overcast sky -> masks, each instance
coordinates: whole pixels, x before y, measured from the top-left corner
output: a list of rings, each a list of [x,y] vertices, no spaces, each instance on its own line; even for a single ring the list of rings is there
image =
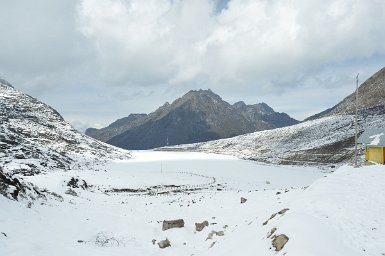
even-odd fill
[[[131,113],[150,113],[166,101],[170,102],[192,89],[210,88],[225,100],[231,103],[242,100],[249,104],[264,102],[280,112],[284,112],[300,120],[334,105],[354,90],[355,76],[359,71],[362,82],[385,65],[385,0],[152,0],[1,0],[0,5],[0,77],[10,82],[17,88],[41,100],[57,109],[72,125],[81,130],[91,126],[99,128]]]

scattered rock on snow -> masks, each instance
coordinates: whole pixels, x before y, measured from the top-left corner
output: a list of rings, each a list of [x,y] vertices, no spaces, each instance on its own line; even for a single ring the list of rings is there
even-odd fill
[[[175,220],[164,220],[163,222],[162,229],[163,231],[173,228],[179,228],[184,227],[184,220],[182,219],[179,219]]]
[[[73,196],[78,196],[78,195],[74,190],[70,189],[69,188],[66,192],[65,190],[65,194],[67,194]]]
[[[281,215],[285,213],[290,209],[287,208],[285,208],[281,210],[277,213]]]
[[[159,248],[163,249],[171,246],[171,245],[170,241],[166,238],[166,239],[159,242],[158,243]]]
[[[217,234],[215,235],[219,236],[223,236],[224,235],[224,231],[219,231],[215,233]]]
[[[224,231],[218,231],[218,232],[213,230],[213,231],[210,232],[207,237],[206,240],[211,239],[212,239],[214,235],[221,236],[225,235],[224,234]]]
[[[277,229],[278,228],[273,227],[275,228],[272,228],[270,232],[267,234],[267,238],[269,238],[274,234]]]
[[[199,232],[203,230],[204,228],[205,227],[209,225],[208,221],[206,220],[201,223],[195,223],[195,224],[196,231],[200,231]]]
[[[276,213],[272,214],[270,218],[263,223],[263,225],[267,225],[269,221],[275,217],[275,216],[279,214],[279,215],[283,215],[284,214],[290,209],[287,208],[285,208],[281,210]]]
[[[271,215],[269,219],[264,222],[263,225],[267,225],[269,221],[270,220],[274,218],[277,214],[278,213],[275,213]]]
[[[290,239],[286,236],[287,235],[281,234],[277,236],[274,236],[272,243],[273,246],[277,252],[281,250],[282,250],[282,249],[288,241]]]
[[[244,203],[248,200],[246,198],[242,197],[241,198],[241,203]]]
[[[79,188],[79,187],[83,189],[87,189],[88,187],[88,185],[86,181],[84,180],[82,180],[82,184],[80,184],[80,180],[77,178],[71,177],[70,181],[67,184],[67,186],[74,188]]]

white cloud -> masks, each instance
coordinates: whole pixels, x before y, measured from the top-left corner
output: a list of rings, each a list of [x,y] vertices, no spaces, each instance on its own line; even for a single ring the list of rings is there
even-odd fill
[[[99,52],[99,59],[106,77],[113,77],[116,83],[137,85],[174,84],[184,83],[203,78],[212,87],[258,85],[261,91],[271,91],[283,84],[287,86],[305,73],[320,69],[326,65],[385,54],[385,2],[381,0],[364,1],[350,0],[233,0],[219,13],[215,13],[215,2],[207,0],[186,1],[180,0],[104,0],[82,0],[79,10],[79,25],[84,34],[94,42]]]
[[[114,120],[134,112],[151,112],[166,101],[172,101],[191,89],[210,88],[227,100],[232,102],[243,100],[251,104],[264,101],[279,111],[284,111],[300,119],[332,106],[353,91],[355,74],[360,71],[362,81],[384,66],[385,52],[385,0],[230,0],[227,4],[225,0],[19,0],[15,1],[0,1],[0,77],[8,80],[21,90],[53,106],[77,127],[82,128],[88,125],[105,125]]]

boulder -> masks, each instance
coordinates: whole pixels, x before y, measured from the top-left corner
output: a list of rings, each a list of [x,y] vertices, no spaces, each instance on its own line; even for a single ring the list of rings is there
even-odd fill
[[[208,226],[209,224],[207,220],[205,221],[204,221],[201,223],[195,223],[195,225],[196,231],[200,232],[201,231],[205,228],[204,227]]]
[[[175,220],[164,220],[163,222],[162,229],[163,231],[173,228],[179,228],[184,227],[184,220],[182,219],[179,219]]]
[[[246,198],[242,197],[241,198],[241,203],[244,203],[248,200]]]
[[[283,248],[288,241],[290,239],[286,236],[287,235],[281,234],[277,236],[274,236],[274,238],[272,242],[273,247],[274,247],[277,252],[283,249]]]
[[[158,243],[159,248],[163,249],[171,246],[171,245],[170,241],[166,238],[166,239],[159,242]]]

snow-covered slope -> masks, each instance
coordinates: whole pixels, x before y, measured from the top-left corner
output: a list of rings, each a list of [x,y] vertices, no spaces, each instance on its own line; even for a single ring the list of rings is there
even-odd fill
[[[4,80],[0,80],[0,172],[9,177],[16,175],[33,175],[38,173],[55,169],[67,170],[72,165],[77,163],[83,165],[90,161],[129,157],[129,152],[102,143],[80,133],[67,123],[64,120],[57,111],[45,104],[17,90]],[[0,183],[3,181],[0,177]]]
[[[181,150],[207,152],[234,155],[240,158],[278,164],[319,165],[317,166],[341,164],[350,160],[353,155],[354,135],[354,116],[350,115],[341,115],[322,118],[287,127],[253,133],[226,139],[202,143],[176,146],[171,148],[162,148],[162,150]],[[359,124],[359,128],[360,132],[368,128],[381,127],[385,126],[385,120],[384,109],[381,107],[367,110],[361,113]]]
[[[37,201],[27,207],[23,203],[0,198],[0,255],[14,256],[25,255],[35,256],[88,255],[168,255],[225,256],[229,255],[344,256],[382,256],[385,252],[385,198],[382,193],[385,180],[385,167],[378,165],[355,168],[345,166],[326,176],[319,169],[308,167],[270,166],[223,156],[216,156],[199,153],[161,152],[133,152],[133,160],[117,161],[104,166],[101,171],[89,170],[52,171],[44,174],[26,177],[26,181],[34,183],[38,188],[51,191],[58,195],[56,200]],[[184,227],[162,231],[162,221],[180,218],[184,219]],[[278,253],[273,245],[284,235],[289,240]],[[161,250],[157,243],[167,237],[172,246]],[[201,231],[196,231],[195,224],[208,220],[208,225]],[[241,197],[246,199],[241,204]]]

